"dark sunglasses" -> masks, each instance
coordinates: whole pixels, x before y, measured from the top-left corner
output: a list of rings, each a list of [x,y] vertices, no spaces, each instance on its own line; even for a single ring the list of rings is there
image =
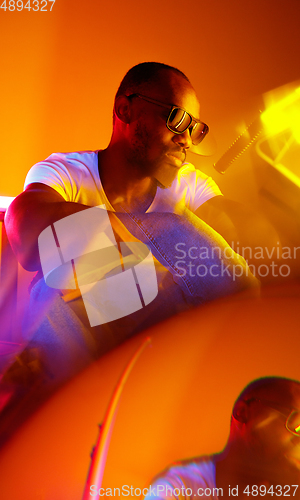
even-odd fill
[[[172,132],[176,134],[181,134],[188,130],[190,131],[190,135],[192,144],[196,146],[200,144],[209,131],[209,127],[204,123],[199,120],[195,119],[192,115],[182,108],[174,105],[168,105],[156,100],[137,93],[126,96],[130,99],[137,97],[149,102],[168,109],[172,108],[171,109],[167,119],[166,124],[167,128]]]

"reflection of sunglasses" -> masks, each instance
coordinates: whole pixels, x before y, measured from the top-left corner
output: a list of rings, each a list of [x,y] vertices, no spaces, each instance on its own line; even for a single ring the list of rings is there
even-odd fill
[[[196,146],[200,144],[209,131],[209,127],[204,123],[196,119],[184,109],[177,106],[171,105],[166,104],[151,98],[135,93],[126,97],[131,98],[138,97],[144,100],[168,109],[172,108],[171,109],[167,119],[166,124],[167,128],[172,132],[176,134],[181,134],[189,129],[191,138],[192,144]]]
[[[292,409],[290,407],[286,407],[274,402],[267,401],[255,398],[252,398],[244,402],[249,403],[252,401],[257,401],[264,405],[277,411],[286,417],[287,417],[285,424],[286,429],[295,436],[300,437],[300,410]],[[282,410],[289,410],[287,411],[280,411]]]

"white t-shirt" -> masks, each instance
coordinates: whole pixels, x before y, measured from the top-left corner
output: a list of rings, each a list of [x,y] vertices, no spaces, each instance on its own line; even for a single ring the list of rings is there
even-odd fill
[[[67,201],[75,202],[90,206],[96,206],[105,204],[108,210],[114,210],[107,198],[100,179],[98,167],[98,151],[81,151],[66,153],[53,153],[47,159],[36,164],[31,168],[26,177],[24,189],[31,183],[43,183],[53,188]],[[214,181],[189,163],[185,163],[179,171],[177,176],[170,187],[165,189],[158,187],[154,200],[146,212],[165,212],[180,213],[180,207],[184,206],[193,212],[207,200],[222,193]]]
[[[148,491],[145,497],[148,500],[156,498],[156,500],[184,500],[191,499],[196,500],[202,498],[206,500],[217,500],[219,492],[222,497],[221,490],[216,487],[216,471],[214,462],[212,457],[203,457],[174,464],[157,476],[148,488]]]

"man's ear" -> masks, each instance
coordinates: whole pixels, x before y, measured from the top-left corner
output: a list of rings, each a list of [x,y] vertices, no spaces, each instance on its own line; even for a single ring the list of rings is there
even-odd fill
[[[124,123],[130,123],[131,117],[131,110],[130,101],[127,96],[122,95],[122,96],[117,97],[115,101],[114,111],[119,120],[120,120]]]
[[[236,403],[233,410],[233,418],[239,422],[242,423],[247,423],[249,418],[249,409],[248,405],[245,401],[241,400]]]

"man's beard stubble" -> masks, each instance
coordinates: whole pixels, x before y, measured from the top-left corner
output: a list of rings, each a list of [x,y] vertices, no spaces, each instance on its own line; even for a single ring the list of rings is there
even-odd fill
[[[179,170],[166,162],[168,152],[169,153],[183,151],[179,148],[171,148],[167,146],[162,146],[158,157],[154,159],[151,159],[151,153],[152,145],[155,144],[155,137],[151,136],[145,126],[138,121],[136,125],[135,132],[131,145],[132,146],[130,155],[127,159],[132,166],[142,177],[146,176],[155,178],[162,187],[166,188],[170,186],[176,177]]]

